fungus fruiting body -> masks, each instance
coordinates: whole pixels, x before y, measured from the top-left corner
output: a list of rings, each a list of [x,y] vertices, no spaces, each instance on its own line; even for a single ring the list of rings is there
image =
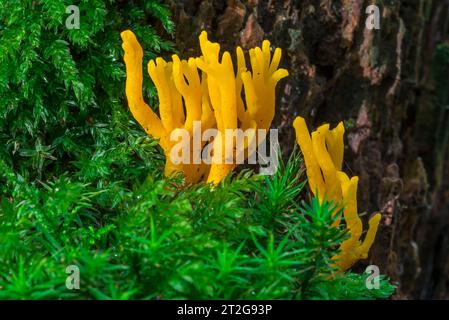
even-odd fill
[[[344,221],[350,237],[341,244],[340,249],[340,253],[333,259],[340,270],[344,271],[348,269],[356,262],[361,259],[367,259],[369,251],[374,241],[381,217],[379,213],[375,214],[369,221],[369,228],[363,241],[359,241],[363,231],[363,225],[357,210],[357,194],[358,178],[357,176],[350,178],[342,171],[344,148],[344,127],[343,123],[339,123],[336,128],[331,130],[328,124],[322,125],[315,131],[310,134],[305,121],[302,117],[297,117],[294,122],[294,126],[296,133],[297,142],[303,155],[305,163],[309,186],[313,194],[321,200],[332,201],[344,207],[343,213]],[[340,220],[335,222],[339,224]]]
[[[199,38],[202,57],[181,60],[177,55],[172,55],[172,61],[168,62],[161,58],[148,62],[148,72],[157,90],[159,101],[159,116],[145,103],[142,94],[142,84],[143,80],[142,65],[143,51],[133,32],[127,30],[121,33],[122,37],[127,78],[126,83],[126,93],[130,110],[137,121],[151,136],[158,140],[167,158],[165,170],[166,175],[179,171],[183,172],[187,182],[196,182],[204,180],[217,184],[234,169],[237,164],[235,160],[237,153],[245,153],[245,150],[236,150],[235,139],[225,140],[227,130],[269,129],[275,113],[275,88],[278,81],[288,75],[287,69],[278,69],[282,51],[277,47],[271,57],[270,42],[265,40],[261,48],[257,47],[249,51],[251,71],[247,71],[244,53],[240,47],[236,48],[237,66],[235,71],[230,53],[226,51],[220,58],[220,44],[209,42],[206,32],[202,32]],[[171,151],[175,144],[172,138],[182,130],[192,137],[196,121],[201,124],[201,130],[215,128],[219,134],[211,138],[213,161],[209,164],[192,162],[188,164],[175,163],[170,156]],[[191,148],[193,141],[187,140],[191,158],[201,158],[202,151],[207,141],[196,148]],[[225,155],[233,154],[234,161],[226,161]],[[249,156],[248,140],[245,144],[246,153],[245,157]],[[242,93],[244,94],[246,104],[243,102]]]
[[[178,129],[185,129],[193,137],[193,125],[195,121],[200,121],[203,128],[207,129],[215,125],[213,113],[208,102],[206,80],[200,78],[194,59],[180,60],[177,55],[173,55],[170,63],[161,58],[148,62],[148,72],[157,90],[159,101],[159,118],[144,100],[142,93],[143,74],[142,65],[143,51],[135,35],[128,30],[121,33],[125,53],[124,57],[127,77],[126,82],[126,94],[130,110],[138,123],[144,128],[147,133],[157,140],[164,151],[166,158],[165,174],[169,175],[178,171],[183,171],[188,182],[197,182],[209,171],[205,164],[176,164],[171,160],[170,152],[175,142],[171,137]]]

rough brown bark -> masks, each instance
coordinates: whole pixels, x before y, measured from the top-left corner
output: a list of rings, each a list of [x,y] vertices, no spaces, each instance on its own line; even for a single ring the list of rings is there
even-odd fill
[[[448,1],[409,0],[405,1],[321,0],[287,0],[283,1],[241,0],[168,0],[177,27],[176,46],[183,56],[199,55],[197,38],[201,30],[207,30],[211,39],[220,42],[223,50],[232,50],[237,45],[249,48],[260,44],[263,38],[271,40],[272,44],[283,49],[283,66],[289,70],[290,76],[279,86],[276,117],[273,127],[280,129],[281,144],[288,155],[295,143],[292,122],[297,115],[305,116],[310,124],[317,125],[323,122],[335,123],[345,119],[347,130],[346,170],[359,176],[360,211],[370,213],[381,210],[383,214],[382,226],[369,260],[365,264],[376,264],[399,285],[395,298],[449,298],[449,158],[441,152],[448,149],[447,142],[435,135],[435,127],[447,128],[447,114],[429,107],[426,90],[429,74],[428,67],[437,42],[447,39]],[[378,4],[381,10],[381,30],[365,29],[365,8],[371,4]]]

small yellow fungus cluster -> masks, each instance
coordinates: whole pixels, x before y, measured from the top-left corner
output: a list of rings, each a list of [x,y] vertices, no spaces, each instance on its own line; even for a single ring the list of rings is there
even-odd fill
[[[159,99],[159,118],[144,101],[142,94],[142,49],[134,33],[128,30],[121,33],[123,45],[127,76],[126,85],[126,93],[130,109],[134,117],[148,134],[159,140],[167,159],[165,171],[166,175],[179,171],[184,172],[187,182],[196,182],[204,180],[217,184],[236,166],[235,162],[230,163],[224,159],[225,155],[245,151],[236,149],[234,140],[230,145],[224,143],[225,130],[269,129],[275,113],[275,88],[278,81],[289,74],[286,69],[278,69],[282,51],[278,47],[271,58],[270,41],[264,40],[262,47],[249,50],[250,61],[252,71],[247,71],[244,53],[240,47],[236,48],[237,64],[235,72],[230,53],[225,51],[220,60],[220,44],[208,41],[206,32],[202,32],[199,38],[202,56],[181,61],[177,55],[173,55],[171,63],[159,58],[149,61],[148,72],[156,87]],[[212,153],[215,158],[209,166],[204,163],[196,164],[176,164],[171,161],[170,154],[175,142],[170,139],[171,134],[177,130],[185,128],[192,138],[194,134],[194,122],[200,122],[202,131],[212,128],[217,128],[219,137],[213,139]],[[190,148],[193,157],[200,157],[204,142],[198,149]],[[241,96],[243,88],[246,106]]]
[[[340,250],[340,254],[334,258],[336,264],[341,271],[347,270],[358,260],[367,258],[369,250],[373,244],[381,217],[379,213],[375,214],[369,221],[369,228],[363,242],[359,240],[363,231],[363,225],[361,220],[358,215],[357,206],[357,195],[358,177],[349,178],[342,170],[344,150],[344,143],[343,138],[345,129],[343,123],[339,123],[337,127],[331,130],[328,124],[322,125],[310,135],[305,120],[301,117],[297,117],[294,122],[294,127],[296,131],[296,137],[304,158],[309,186],[313,194],[317,196],[322,201],[335,201],[344,207],[343,215],[350,237],[341,244]]]

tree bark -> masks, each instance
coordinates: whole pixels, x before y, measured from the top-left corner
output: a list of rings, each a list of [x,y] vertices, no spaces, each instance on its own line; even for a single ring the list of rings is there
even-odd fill
[[[409,0],[405,1],[321,0],[287,0],[283,1],[241,0],[168,0],[177,27],[175,41],[182,57],[199,56],[198,37],[201,30],[208,30],[209,38],[220,43],[223,50],[233,51],[238,44],[245,49],[260,45],[263,39],[270,39],[272,45],[283,49],[282,67],[289,69],[290,76],[282,81],[278,88],[276,117],[272,127],[279,129],[280,142],[285,154],[289,154],[295,145],[295,137],[292,123],[297,115],[305,116],[310,125],[317,126],[325,121],[334,125],[344,119],[347,130],[347,147],[345,153],[345,171],[359,176],[359,211],[369,214],[380,210],[383,214],[382,224],[368,260],[356,267],[361,271],[369,264],[375,264],[399,286],[394,298],[449,298],[449,164],[447,134],[449,121],[447,111],[432,104],[429,86],[429,67],[437,43],[448,39],[448,21],[449,1]],[[369,30],[364,23],[369,16],[364,12],[370,4],[378,4],[381,15],[381,30]],[[436,134],[437,127],[444,128]]]

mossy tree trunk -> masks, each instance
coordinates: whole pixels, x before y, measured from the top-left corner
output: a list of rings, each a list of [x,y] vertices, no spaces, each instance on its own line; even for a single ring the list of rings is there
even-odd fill
[[[167,0],[173,12],[176,27],[176,46],[183,56],[199,55],[197,38],[201,30],[207,30],[211,40],[222,43],[222,49],[232,51],[238,44],[247,49],[260,44],[263,38],[271,40],[272,44],[283,49],[283,65],[291,74],[278,88],[276,117],[273,127],[280,130],[281,144],[287,155],[295,145],[292,123],[297,115],[305,116],[313,126],[329,121],[332,125],[343,119],[347,128],[346,171],[359,176],[359,211],[370,214],[376,211],[383,211],[382,225],[369,259],[358,266],[361,270],[368,264],[375,264],[400,285],[395,298],[449,298],[449,175],[448,136],[447,94],[445,102],[436,98],[430,67],[437,43],[448,39],[448,21],[449,1],[412,0],[408,1],[340,0],[277,1],[245,0]],[[365,23],[368,15],[364,12],[371,3],[380,6],[381,30],[367,30]]]

